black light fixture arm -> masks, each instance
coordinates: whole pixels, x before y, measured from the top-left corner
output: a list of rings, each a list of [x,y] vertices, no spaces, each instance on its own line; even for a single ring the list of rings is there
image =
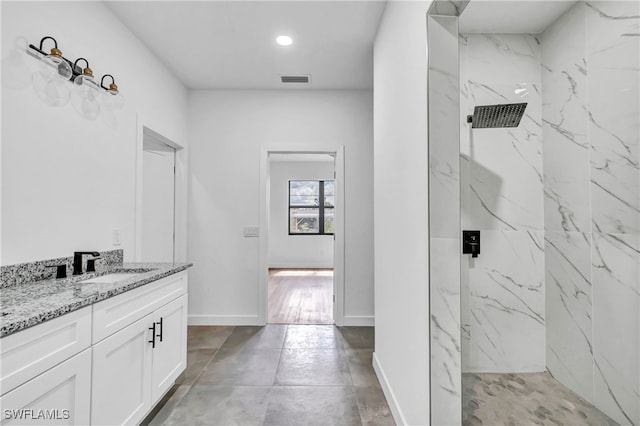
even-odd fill
[[[104,85],[104,80],[106,77],[110,77],[112,81],[111,83],[112,85],[115,84],[115,80],[113,76],[110,74],[105,74],[102,78],[100,84],[102,88],[106,90],[110,90],[110,88]]]
[[[93,78],[93,72],[90,67],[88,60],[82,57],[80,57],[73,63],[74,77],[73,76],[74,80],[77,71],[77,75],[81,75],[86,76]],[[79,61],[84,61],[85,65],[86,65],[84,68],[78,65]]]
[[[59,52],[57,40],[50,36],[44,36],[40,41],[39,48],[32,44],[29,44],[29,48],[38,52],[40,56],[36,55],[40,60],[41,56],[46,56],[50,54],[43,50],[43,45],[45,40],[49,39],[53,41],[54,45],[54,49]],[[72,80],[78,75],[82,74],[82,69],[76,67],[75,64],[68,59],[61,55],[59,56],[70,65],[73,73],[71,80]]]
[[[50,36],[45,36],[40,40],[39,47],[37,47],[33,44],[29,44],[29,48],[34,50],[44,56],[49,55],[49,53],[45,52],[43,49],[43,45],[45,40],[49,39],[53,41],[54,45],[54,49],[58,49],[58,45],[56,39]],[[65,58],[62,59],[64,59],[71,64],[71,62]]]
[[[86,65],[85,69],[86,68],[89,68],[89,65],[88,60],[82,57],[81,57],[77,59],[76,59],[74,63],[73,62],[73,67],[76,68],[79,61],[84,61]]]
[[[41,48],[39,48],[32,44],[29,44],[29,48],[36,51],[40,54],[44,56],[45,56],[48,54],[42,50],[42,43],[41,41],[40,47]]]
[[[52,40],[54,43],[54,48],[58,49],[58,45],[57,42],[53,37],[49,36],[46,36],[41,39],[39,47],[39,50],[42,51],[43,47],[44,41],[48,39]]]

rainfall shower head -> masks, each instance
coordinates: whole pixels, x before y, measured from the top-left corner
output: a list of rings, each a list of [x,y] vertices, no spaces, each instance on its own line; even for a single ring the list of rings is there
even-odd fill
[[[505,104],[493,105],[475,106],[473,115],[467,116],[467,122],[472,124],[472,128],[498,128],[517,127],[519,124],[524,113],[527,103],[518,103],[514,104]]]

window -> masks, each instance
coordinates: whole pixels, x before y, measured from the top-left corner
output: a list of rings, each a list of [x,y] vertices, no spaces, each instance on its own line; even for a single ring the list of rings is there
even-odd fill
[[[289,235],[332,235],[334,231],[335,180],[331,180],[311,181],[293,180],[289,182]]]

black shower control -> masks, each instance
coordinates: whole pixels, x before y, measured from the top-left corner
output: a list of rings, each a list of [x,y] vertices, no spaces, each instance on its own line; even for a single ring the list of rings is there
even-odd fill
[[[477,258],[480,253],[480,230],[463,230],[463,234],[462,243],[463,254],[471,254],[473,258]]]

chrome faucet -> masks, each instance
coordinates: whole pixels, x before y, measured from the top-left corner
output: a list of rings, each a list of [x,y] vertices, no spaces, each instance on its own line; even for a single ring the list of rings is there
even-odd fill
[[[73,269],[73,275],[79,275],[83,274],[82,263],[82,256],[85,255],[90,255],[95,257],[100,256],[99,252],[92,251],[94,252],[74,252]]]

